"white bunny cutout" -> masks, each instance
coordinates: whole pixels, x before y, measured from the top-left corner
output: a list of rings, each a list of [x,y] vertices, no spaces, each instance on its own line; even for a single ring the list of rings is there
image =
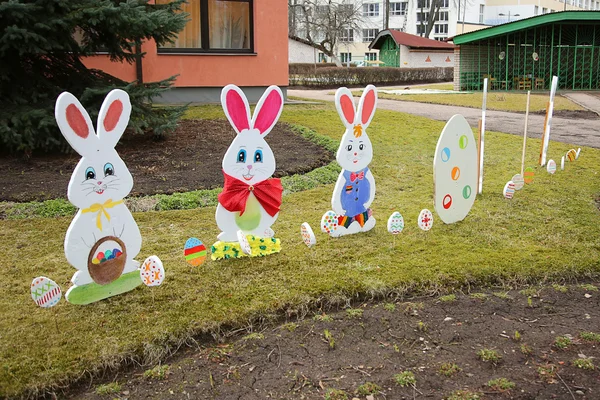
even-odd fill
[[[67,231],[64,244],[66,257],[70,264],[78,270],[71,279],[73,284],[66,296],[69,301],[69,293],[75,288],[95,282],[100,285],[107,285],[116,280],[122,275],[136,270],[140,264],[133,259],[140,251],[142,240],[141,235],[135,220],[123,201],[133,187],[133,177],[115,150],[116,145],[127,127],[131,111],[131,106],[128,94],[122,90],[110,91],[102,105],[98,116],[97,135],[94,130],[90,117],[78,100],[71,93],[65,92],[58,97],[55,108],[55,118],[62,133],[73,149],[83,157],[75,168],[68,186],[68,200],[79,209]],[[98,259],[98,253],[101,257],[106,254],[104,261],[111,261],[104,264]],[[118,293],[112,290],[105,298]]]
[[[372,144],[366,131],[375,113],[377,102],[377,91],[375,86],[369,85],[365,88],[356,109],[351,91],[343,86],[336,91],[335,104],[339,115],[346,128],[336,155],[336,159],[342,169],[336,183],[332,197],[332,205],[333,211],[328,211],[323,217],[321,223],[322,230],[334,237],[367,231],[374,227],[376,221],[370,208],[375,196],[375,181],[373,175],[368,166],[372,160],[373,154]]]
[[[234,85],[229,85],[223,88],[221,95],[221,103],[226,116],[237,134],[224,156],[222,166],[225,181],[224,190],[219,196],[219,202],[216,212],[216,222],[222,232],[217,236],[220,242],[238,242],[237,232],[241,230],[246,235],[251,235],[261,238],[273,238],[274,233],[271,227],[278,217],[283,190],[279,179],[271,178],[276,166],[274,155],[265,138],[273,128],[282,112],[284,100],[281,90],[276,86],[269,86],[257,104],[252,119],[250,115],[250,108],[246,97],[240,88]]]

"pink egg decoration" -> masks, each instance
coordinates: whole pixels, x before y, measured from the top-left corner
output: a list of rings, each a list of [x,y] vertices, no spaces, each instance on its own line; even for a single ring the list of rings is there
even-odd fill
[[[158,256],[154,255],[147,258],[143,263],[140,268],[140,276],[144,284],[149,287],[161,285],[165,277],[165,273],[163,265],[161,261]]]

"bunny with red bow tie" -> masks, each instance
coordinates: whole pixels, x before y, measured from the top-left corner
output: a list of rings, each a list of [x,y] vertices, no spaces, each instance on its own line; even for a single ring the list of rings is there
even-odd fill
[[[374,115],[377,102],[377,91],[374,85],[368,85],[365,89],[356,108],[350,90],[344,87],[337,90],[335,100],[337,110],[346,129],[337,152],[336,159],[342,168],[335,187],[332,198],[332,205],[333,211],[328,211],[323,217],[321,223],[322,230],[334,237],[371,230],[376,222],[369,207],[374,200],[375,192],[375,181],[373,175],[368,167],[373,157],[372,145],[366,131]],[[335,221],[332,225],[331,221],[332,217]]]

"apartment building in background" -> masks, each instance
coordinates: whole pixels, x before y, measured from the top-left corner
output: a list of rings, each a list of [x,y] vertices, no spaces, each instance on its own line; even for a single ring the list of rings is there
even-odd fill
[[[433,23],[429,39],[444,41],[456,35],[533,16],[568,10],[600,10],[600,0],[445,0],[441,0],[438,16]],[[357,29],[345,29],[339,36],[336,53],[342,63],[356,63],[379,60],[379,50],[369,50],[369,46],[381,31],[387,28],[423,37],[427,28],[431,0],[390,0],[389,9],[386,9],[386,0],[333,0],[332,3],[351,5],[361,11]],[[321,52],[314,52],[315,62],[332,61]],[[298,11],[296,7],[290,6],[290,14]],[[323,5],[327,4],[329,0],[323,0]],[[298,4],[303,0],[293,0]],[[300,36],[302,31],[295,32]]]

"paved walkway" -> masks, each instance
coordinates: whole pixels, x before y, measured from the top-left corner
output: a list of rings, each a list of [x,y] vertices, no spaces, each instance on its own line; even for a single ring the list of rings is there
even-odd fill
[[[383,109],[402,112],[426,117],[435,120],[446,121],[455,114],[462,114],[468,121],[472,127],[476,127],[481,116],[481,110],[463,107],[422,103],[396,100],[378,99],[378,108]],[[552,121],[551,140],[573,144],[600,148],[600,119],[570,119],[553,117]],[[486,131],[493,131],[509,133],[523,136],[525,114],[487,110],[486,115]],[[335,91],[331,89],[326,90],[288,90],[288,96],[325,101],[334,101],[334,95],[328,94]],[[535,114],[530,113],[528,125],[528,137],[540,138],[543,130],[545,115]],[[582,103],[589,103],[591,107],[596,107],[600,113],[600,98],[582,93],[573,93]]]
[[[561,94],[565,97],[585,108],[589,110],[594,112],[600,116],[600,93],[593,95],[588,94],[584,92],[569,92]]]

